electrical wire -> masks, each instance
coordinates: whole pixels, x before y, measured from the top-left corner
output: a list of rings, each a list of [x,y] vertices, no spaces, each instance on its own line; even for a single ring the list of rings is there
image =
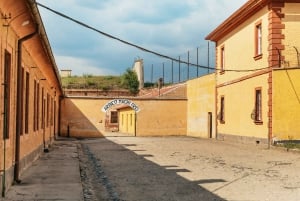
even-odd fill
[[[237,69],[219,69],[212,67],[194,64],[195,63],[191,63],[175,58],[156,52],[145,48],[122,39],[114,36],[110,34],[106,33],[87,24],[75,19],[60,12],[50,8],[38,2],[36,2],[37,5],[59,16],[69,20],[86,28],[96,32],[107,37],[120,42],[127,45],[138,49],[145,52],[150,53],[157,56],[174,61],[176,62],[185,64],[208,70],[222,71],[237,72],[250,72],[268,69],[269,67],[253,69],[235,70]]]

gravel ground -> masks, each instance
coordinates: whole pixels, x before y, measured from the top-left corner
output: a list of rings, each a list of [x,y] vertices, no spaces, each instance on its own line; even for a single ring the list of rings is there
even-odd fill
[[[177,201],[221,200],[240,201],[280,201],[285,200],[292,201],[300,200],[300,154],[296,152],[287,152],[282,149],[267,149],[266,145],[254,145],[237,144],[213,140],[184,137],[106,137],[108,138],[81,140],[79,147],[80,168],[84,191],[85,201],[96,200],[157,201]]]

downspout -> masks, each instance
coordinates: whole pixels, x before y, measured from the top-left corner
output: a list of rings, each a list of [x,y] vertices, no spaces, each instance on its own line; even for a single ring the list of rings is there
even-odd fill
[[[8,102],[7,98],[8,94],[8,84],[6,75],[5,74],[5,79],[3,84],[4,86],[4,105],[3,112],[4,110],[3,117],[3,170],[1,170],[3,175],[2,176],[2,197],[5,197],[6,189],[6,138],[9,128],[8,129],[7,119],[7,115],[8,111],[7,110]],[[7,69],[4,70],[7,71]],[[6,74],[6,72],[3,73]]]
[[[3,138],[3,144],[4,142],[3,149],[3,167],[2,184],[2,197],[5,197],[6,189],[6,140],[4,135]],[[7,118],[7,102],[6,98],[7,94],[7,83],[5,83],[4,102],[4,114],[3,129],[3,133],[5,136],[8,131]]]
[[[137,113],[135,110],[135,120],[134,131],[134,135],[136,138],[137,134]]]
[[[22,86],[21,80],[22,72],[22,43],[27,40],[31,39],[34,35],[38,33],[38,26],[36,26],[36,28],[34,32],[25,36],[24,37],[19,39],[17,43],[17,53],[18,51],[17,60],[17,96],[16,101],[17,99],[16,110],[16,131],[15,150],[15,157],[14,176],[14,181],[18,183],[22,182],[21,181],[19,177],[20,167],[20,136],[22,131],[21,130],[22,119],[21,114],[22,104],[21,100]]]
[[[63,95],[59,96],[58,111],[58,136],[61,136],[61,107],[62,101],[64,97],[62,96]]]

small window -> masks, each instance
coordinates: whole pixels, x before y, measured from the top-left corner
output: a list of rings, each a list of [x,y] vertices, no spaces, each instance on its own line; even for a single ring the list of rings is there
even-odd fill
[[[44,87],[42,87],[41,100],[41,111],[42,109],[41,114],[41,128],[44,129],[45,127],[45,104],[46,102],[44,98]]]
[[[20,102],[21,102],[20,105],[21,106],[20,113],[21,122],[20,127],[20,135],[23,135],[24,129],[23,131],[24,127],[24,92],[25,88],[24,81],[24,67],[22,67],[21,74],[21,78],[20,82],[22,83],[21,89],[21,93],[20,97],[21,95]]]
[[[221,96],[220,103],[220,110],[219,117],[220,123],[224,124],[225,122],[225,100],[224,96]]]
[[[54,110],[53,112],[54,108],[54,101],[53,97],[51,97],[50,108],[50,125],[53,126],[54,124]]]
[[[254,121],[257,123],[262,123],[262,92],[261,88],[256,88],[255,91],[255,106],[254,113],[255,111],[254,115],[255,115]]]
[[[36,123],[37,121],[36,126],[36,130],[39,130],[40,126],[40,100],[41,102],[40,95],[40,85],[41,84],[37,83],[37,95],[36,99],[37,97],[36,110],[37,110],[36,117]]]
[[[29,103],[30,85],[29,86],[30,82],[29,83],[30,79],[30,75],[29,72],[26,72],[25,83],[25,133],[28,134],[29,130]]]
[[[33,104],[34,109],[33,116],[33,130],[36,131],[37,129],[37,122],[36,118],[37,114],[37,82],[34,78],[34,94],[33,101],[34,99]]]
[[[262,26],[261,21],[257,23],[256,22],[255,29],[255,59],[260,59],[262,56]]]
[[[47,92],[46,101],[46,106],[45,104],[46,108],[46,126],[49,127],[49,126],[50,117],[49,119],[50,115],[49,117],[50,109],[50,96]]]
[[[116,111],[111,111],[111,115],[110,118],[111,116],[110,121],[112,123],[118,123],[118,112]]]
[[[10,91],[12,82],[11,75],[11,54],[7,51],[5,49],[4,58],[4,108],[3,129],[3,138],[5,139],[9,139],[10,134],[9,131],[10,120],[11,104],[11,93]]]
[[[221,47],[220,58],[220,72],[221,74],[225,72],[225,47],[223,46]]]

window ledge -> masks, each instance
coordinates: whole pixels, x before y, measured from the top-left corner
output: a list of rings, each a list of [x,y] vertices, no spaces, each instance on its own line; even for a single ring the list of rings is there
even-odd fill
[[[263,125],[263,121],[257,121],[259,120],[253,122],[257,125]]]
[[[218,73],[221,75],[225,74],[225,70],[222,70]]]
[[[262,59],[263,55],[262,54],[258,54],[260,55],[257,55],[253,57],[255,59],[253,60],[258,60]]]

